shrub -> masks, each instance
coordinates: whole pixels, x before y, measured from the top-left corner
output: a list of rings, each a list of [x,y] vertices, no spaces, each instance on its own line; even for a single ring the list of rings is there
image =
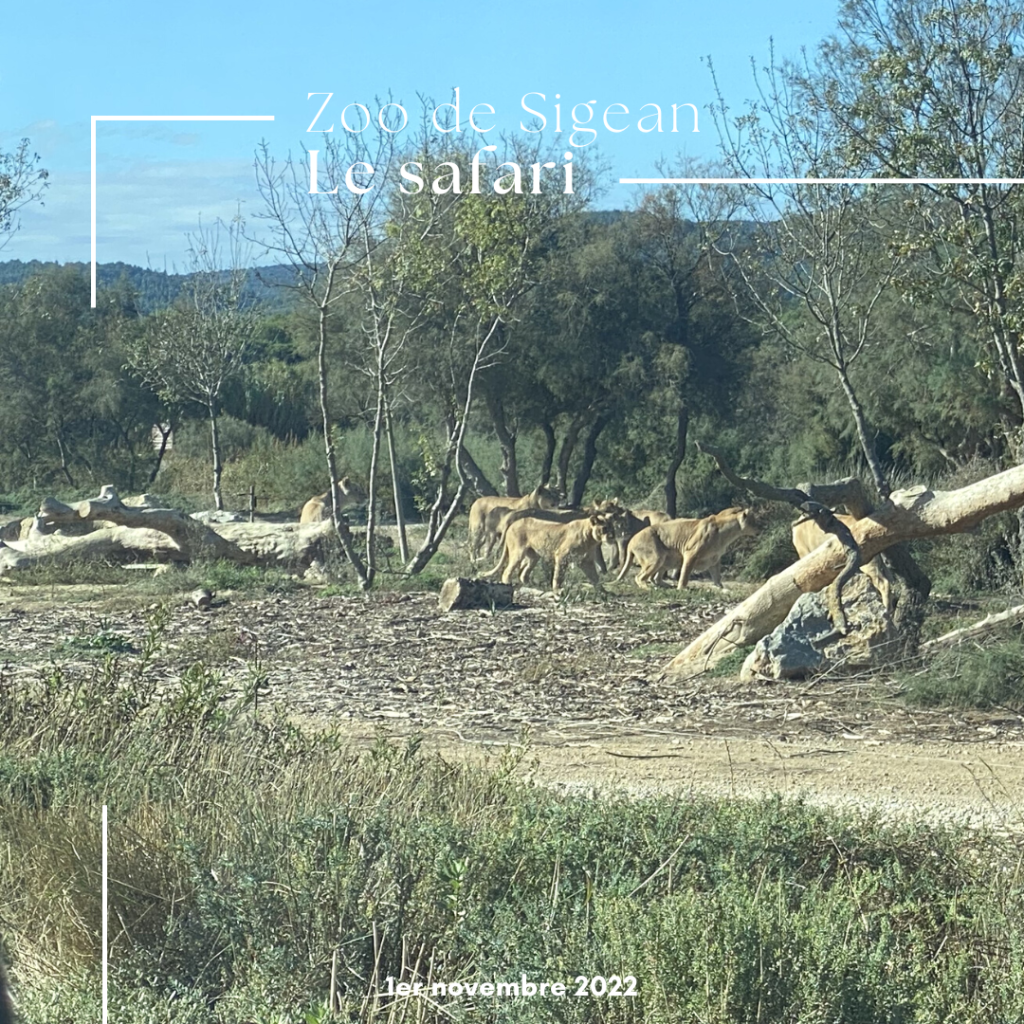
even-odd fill
[[[966,643],[942,652],[932,660],[924,670],[906,678],[907,698],[910,702],[927,706],[937,705],[961,708],[979,708],[1004,707],[1014,711],[1024,710],[1024,641],[1019,633],[978,646]]]

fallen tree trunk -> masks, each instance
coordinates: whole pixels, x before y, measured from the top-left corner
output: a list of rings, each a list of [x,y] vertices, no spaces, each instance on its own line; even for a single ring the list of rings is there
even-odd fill
[[[166,535],[189,559],[201,552],[213,558],[221,558],[246,564],[255,564],[255,557],[220,535],[208,525],[174,509],[132,506],[123,503],[112,485],[102,487],[97,498],[85,500],[72,507],[51,498],[44,499],[36,519],[49,528],[82,522],[104,522],[135,529],[153,530]]]
[[[320,555],[323,542],[334,532],[331,520],[308,524],[293,523],[237,522],[207,524],[174,509],[125,505],[111,486],[105,486],[97,497],[70,506],[51,498],[46,499],[22,541],[0,542],[0,573],[27,569],[40,564],[68,564],[78,561],[104,559],[117,561],[148,560],[187,562],[199,557],[232,561],[238,564],[303,568]],[[109,526],[82,533],[80,528],[89,524]]]
[[[923,486],[893,493],[883,507],[849,525],[864,562],[886,549],[903,541],[967,531],[992,515],[1024,505],[1024,466],[1019,466],[952,492],[934,492]],[[834,580],[847,564],[844,550],[838,538],[831,539],[774,577],[697,638],[666,667],[666,675],[685,678],[703,672],[737,648],[752,645],[781,623],[800,594],[820,590]]]
[[[956,629],[920,645],[919,650],[923,653],[957,645],[967,640],[973,640],[1002,628],[1024,622],[1024,605],[1019,605],[1000,613],[994,613],[969,626]]]
[[[167,535],[154,530],[114,527],[110,529],[100,529],[80,536],[43,535],[31,540],[0,545],[0,573],[29,569],[41,564],[54,565],[66,565],[88,561],[125,561],[144,560],[162,562],[187,562],[190,558]]]

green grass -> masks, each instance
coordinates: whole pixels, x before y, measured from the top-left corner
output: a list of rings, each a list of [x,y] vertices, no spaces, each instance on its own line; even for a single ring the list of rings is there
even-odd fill
[[[0,685],[0,849],[7,851],[0,886],[4,931],[25,1020],[45,1024],[98,1018],[100,807],[110,807],[111,1018],[125,1023],[224,1024],[324,1020],[333,964],[341,1020],[495,1021],[922,1022],[1013,1020],[1024,1014],[1024,904],[1016,844],[987,835],[838,815],[782,800],[733,802],[685,797],[637,800],[562,797],[523,781],[524,751],[502,753],[480,769],[424,754],[417,739],[353,750],[340,730],[304,731],[259,703],[264,666],[251,662],[240,688],[229,691],[215,669],[196,661],[156,698],[162,619],[156,615],[138,657],[125,662],[113,654],[83,670],[57,669],[44,679],[11,678]],[[378,997],[387,975],[411,980],[416,963],[420,980],[562,980],[584,975],[635,975],[638,998],[390,1003]]]
[[[718,661],[707,673],[710,677],[715,678],[738,676],[746,658],[753,648],[753,645],[735,648]]]
[[[1015,712],[1024,711],[1024,643],[1020,631],[989,639],[983,645],[964,643],[955,648],[939,652],[924,668],[903,677],[906,700],[916,705],[985,709],[1000,707]]]

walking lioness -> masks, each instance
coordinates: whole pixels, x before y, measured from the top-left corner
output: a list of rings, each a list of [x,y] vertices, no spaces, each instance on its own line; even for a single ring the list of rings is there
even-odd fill
[[[633,564],[641,566],[636,578],[637,585],[645,589],[652,584],[657,586],[662,584],[666,572],[680,569],[682,564],[682,552],[695,529],[702,520],[696,519],[678,518],[650,525],[636,533],[629,542],[617,582],[622,580]]]
[[[756,536],[758,531],[752,519],[751,509],[734,507],[700,520],[683,550],[682,564],[677,589],[685,588],[692,573],[696,571],[709,571],[715,586],[721,588],[720,560],[729,548],[744,536]]]
[[[489,557],[500,538],[500,525],[502,518],[511,512],[523,509],[551,509],[559,503],[559,493],[542,485],[528,494],[518,498],[504,496],[487,496],[478,498],[471,507],[469,517],[469,544],[471,561]]]
[[[518,572],[520,582],[525,583],[536,564],[542,559],[552,560],[554,564],[552,590],[559,591],[566,566],[573,561],[577,562],[589,581],[596,586],[601,586],[596,564],[596,553],[602,542],[614,542],[615,533],[609,518],[604,513],[595,513],[586,517],[564,522],[543,520],[529,517],[513,521],[505,531],[503,558],[507,563],[502,579],[509,584]]]

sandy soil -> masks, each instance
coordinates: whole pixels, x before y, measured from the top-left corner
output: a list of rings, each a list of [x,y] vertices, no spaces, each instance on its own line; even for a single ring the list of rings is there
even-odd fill
[[[509,745],[526,750],[521,769],[546,784],[574,791],[800,797],[814,803],[1024,831],[1024,719],[1009,712],[922,710],[903,703],[899,682],[876,679],[822,680],[801,684],[742,684],[733,677],[705,677],[682,687],[665,681],[660,671],[675,651],[721,614],[730,596],[701,588],[645,602],[623,588],[606,599],[560,602],[538,592],[525,592],[512,612],[439,612],[435,595],[382,593],[369,597],[320,597],[316,591],[256,598],[233,594],[206,615],[173,598],[156,667],[169,685],[182,668],[200,659],[240,682],[259,663],[268,679],[261,700],[279,703],[297,718],[342,726],[357,743],[370,743],[382,731],[397,736],[415,734],[448,757],[479,759]],[[48,673],[56,662],[72,671],[91,671],[107,652],[103,634],[139,649],[151,612],[122,588],[91,588],[75,596],[70,588],[6,587],[0,589],[0,664],[6,681]]]

